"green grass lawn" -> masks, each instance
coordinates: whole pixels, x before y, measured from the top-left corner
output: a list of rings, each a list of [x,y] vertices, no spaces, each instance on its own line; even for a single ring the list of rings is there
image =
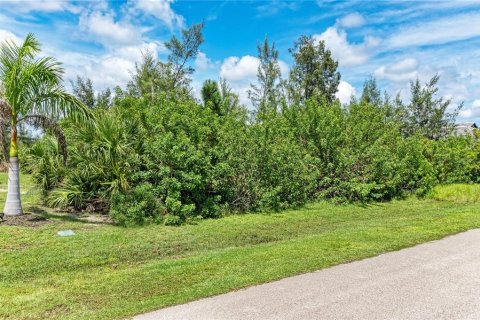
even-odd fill
[[[206,220],[198,224],[178,227],[150,226],[127,229],[110,225],[73,220],[64,215],[47,214],[53,222],[37,227],[19,227],[0,225],[0,319],[120,319],[140,313],[273,280],[387,252],[480,226],[480,203],[430,199],[426,200],[410,199],[361,207],[356,205],[335,206],[327,203],[311,204],[302,209],[272,214],[250,214],[231,216],[216,220]],[[58,237],[57,231],[71,228],[77,235],[70,237]]]
[[[480,202],[480,184],[475,185],[459,184],[452,184],[450,185],[440,186],[435,188],[431,193],[431,198],[438,200],[453,201],[461,203],[475,203]]]

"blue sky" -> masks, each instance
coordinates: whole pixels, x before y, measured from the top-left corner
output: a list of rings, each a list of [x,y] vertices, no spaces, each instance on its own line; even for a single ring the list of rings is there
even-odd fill
[[[376,77],[382,89],[393,95],[398,93],[407,100],[409,82],[417,77],[424,83],[436,73],[440,74],[440,94],[452,99],[453,104],[465,103],[459,121],[480,121],[480,0],[432,1],[326,1],[207,1],[153,0],[97,1],[14,1],[0,0],[0,41],[9,37],[19,42],[29,32],[34,32],[44,45],[44,52],[55,57],[64,63],[67,79],[73,79],[78,75],[91,78],[97,90],[128,82],[135,62],[140,59],[142,50],[150,49],[164,60],[166,55],[163,43],[185,26],[205,21],[204,35],[206,40],[197,59],[191,63],[197,70],[193,78],[193,86],[197,92],[203,80],[226,78],[240,95],[243,102],[248,103],[246,93],[250,83],[254,82],[258,64],[256,46],[266,36],[275,43],[280,52],[281,68],[285,78],[292,60],[288,50],[300,35],[310,35],[325,42],[339,62],[342,81],[337,94],[341,101],[348,101],[350,96],[360,94],[362,83],[371,75]]]

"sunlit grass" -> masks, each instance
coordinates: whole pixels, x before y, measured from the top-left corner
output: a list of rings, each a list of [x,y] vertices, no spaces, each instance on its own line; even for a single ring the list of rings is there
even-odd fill
[[[449,201],[461,203],[476,203],[480,202],[480,184],[453,184],[440,186],[435,187],[430,196],[434,199],[444,201]]]

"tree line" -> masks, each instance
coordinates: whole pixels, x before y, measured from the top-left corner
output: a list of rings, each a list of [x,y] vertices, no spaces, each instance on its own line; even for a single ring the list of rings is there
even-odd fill
[[[73,95],[89,109],[90,121],[81,121],[69,115],[57,117],[65,143],[61,142],[53,128],[46,128],[45,135],[20,149],[22,169],[31,174],[42,190],[45,202],[51,206],[109,213],[116,222],[123,225],[151,223],[178,224],[199,219],[217,217],[228,212],[279,210],[321,199],[338,202],[353,201],[382,201],[414,195],[424,196],[438,183],[478,183],[480,146],[478,137],[453,135],[459,105],[448,112],[451,101],[438,96],[438,75],[424,85],[418,80],[411,82],[409,102],[381,92],[374,78],[366,79],[360,99],[352,98],[350,103],[342,105],[335,96],[341,78],[336,61],[324,43],[302,35],[289,51],[294,61],[288,75],[281,75],[278,49],[266,38],[258,47],[259,64],[256,83],[247,92],[254,110],[241,104],[238,96],[225,79],[204,81],[201,91],[201,100],[194,98],[190,80],[194,71],[190,63],[196,56],[203,41],[202,23],[181,31],[181,37],[173,36],[165,45],[169,52],[167,61],[159,61],[152,52],[144,52],[142,61],[137,63],[131,80],[125,88],[118,87],[95,94],[93,83],[88,79],[78,78],[72,83]],[[62,150],[64,144],[69,155],[66,161]]]

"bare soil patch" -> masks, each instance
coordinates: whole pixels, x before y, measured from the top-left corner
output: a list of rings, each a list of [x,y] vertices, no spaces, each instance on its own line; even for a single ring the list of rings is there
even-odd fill
[[[26,215],[16,216],[3,216],[3,219],[0,219],[0,225],[20,226],[33,227],[38,227],[51,222],[52,221],[50,221],[44,217],[38,215],[32,214],[24,214]]]

